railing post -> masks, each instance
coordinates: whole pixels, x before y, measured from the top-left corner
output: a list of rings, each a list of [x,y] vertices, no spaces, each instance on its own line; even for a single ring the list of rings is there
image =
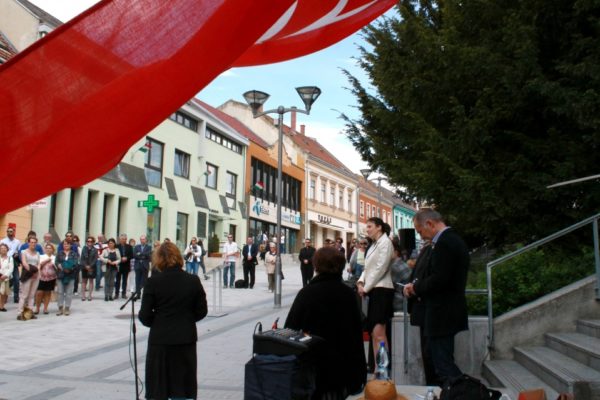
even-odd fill
[[[598,219],[595,219],[592,224],[593,228],[594,253],[595,257],[595,266],[597,282],[596,283],[596,300],[600,300],[600,247],[598,229]]]
[[[488,302],[488,349],[492,350],[494,345],[493,326],[493,311],[492,288],[492,275],[491,277],[492,266],[488,263],[486,267],[487,288]]]
[[[403,326],[404,330],[403,351],[403,358],[404,374],[408,374],[408,352],[409,346],[408,347],[409,324],[409,319],[410,319],[408,311],[408,298],[404,297],[403,300]]]

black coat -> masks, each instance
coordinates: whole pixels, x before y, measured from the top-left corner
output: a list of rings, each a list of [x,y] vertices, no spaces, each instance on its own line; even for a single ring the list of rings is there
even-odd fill
[[[256,244],[252,244],[250,245],[246,244],[243,246],[242,253],[242,258],[243,264],[251,264],[255,265],[259,263],[257,258],[259,250],[258,245]],[[248,255],[249,253],[252,259],[248,261]]]
[[[366,381],[366,365],[362,333],[361,316],[354,291],[343,283],[341,275],[320,274],[314,277],[307,286],[300,290],[288,314],[285,327],[304,331],[322,337],[325,341],[323,348],[317,353],[317,376],[316,381],[317,391],[324,391],[328,389],[338,389],[346,387],[349,394],[356,393],[361,390]]]
[[[408,299],[408,308],[410,315],[410,319],[411,325],[424,327],[425,317],[425,304],[424,299],[418,296],[413,296]],[[413,270],[410,279],[411,282],[423,280],[428,269],[431,255],[431,245],[427,245],[421,249],[421,251],[418,256]]]
[[[125,257],[128,259],[125,261],[120,263],[119,266],[119,272],[125,274],[129,272],[131,268],[130,260],[133,258],[133,248],[130,244],[125,244],[123,245],[119,243],[117,246],[121,255],[121,257]]]
[[[470,262],[468,248],[466,244],[455,231],[449,228],[442,233],[435,244],[432,244],[431,256],[430,261],[423,278],[415,282],[414,288],[417,296],[421,297],[425,303],[425,336],[449,336],[468,329],[468,314],[465,293],[467,274]]]
[[[206,295],[198,276],[189,274],[177,267],[167,268],[161,273],[152,275],[147,281],[144,287],[142,301],[138,316],[143,325],[150,327],[148,343],[155,345],[175,345],[195,343],[197,339],[196,322],[204,318],[207,314],[207,306]]]
[[[299,259],[302,265],[312,266],[312,259],[316,251],[315,247],[310,246],[308,247],[302,247],[299,253]],[[304,260],[308,260],[308,264],[304,264]]]

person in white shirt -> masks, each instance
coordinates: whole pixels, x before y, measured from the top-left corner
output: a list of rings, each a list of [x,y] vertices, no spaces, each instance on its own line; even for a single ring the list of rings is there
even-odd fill
[[[223,251],[222,251],[224,260],[223,275],[223,280],[224,288],[227,288],[228,282],[228,274],[229,276],[229,287],[232,288],[234,287],[235,277],[235,265],[240,253],[237,243],[233,241],[233,234],[228,234],[227,238],[227,242],[223,246]]]
[[[19,249],[21,246],[21,242],[15,238],[15,229],[9,226],[7,229],[7,236],[0,243],[5,243],[8,247],[8,256],[13,258],[13,265],[14,265],[12,278],[13,280],[13,284],[14,302],[17,303],[19,302],[19,294],[20,284],[19,277],[20,279],[19,272],[20,258]]]
[[[4,243],[0,243],[0,311],[5,312],[7,311],[5,307],[8,297],[10,293],[10,289],[9,282],[13,275],[14,263],[13,258],[8,255],[9,250],[8,245]]]

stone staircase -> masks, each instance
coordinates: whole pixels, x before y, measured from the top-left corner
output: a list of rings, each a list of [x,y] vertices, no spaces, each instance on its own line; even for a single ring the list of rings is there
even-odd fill
[[[545,333],[543,346],[518,346],[513,348],[514,360],[489,360],[484,362],[482,373],[485,378],[491,385],[506,388],[511,398],[516,400],[520,391],[541,388],[545,389],[548,400],[553,400],[557,398],[559,393],[573,393],[576,400],[600,400],[600,320],[588,320],[577,320],[575,332],[559,333]]]

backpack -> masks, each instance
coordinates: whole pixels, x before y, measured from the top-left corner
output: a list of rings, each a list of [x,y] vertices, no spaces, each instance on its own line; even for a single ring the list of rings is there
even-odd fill
[[[247,288],[247,282],[242,279],[241,279],[234,281],[234,287],[237,288]]]
[[[444,383],[440,396],[440,400],[497,400],[501,398],[502,393],[496,390],[489,389],[477,379],[465,374],[449,380]]]

